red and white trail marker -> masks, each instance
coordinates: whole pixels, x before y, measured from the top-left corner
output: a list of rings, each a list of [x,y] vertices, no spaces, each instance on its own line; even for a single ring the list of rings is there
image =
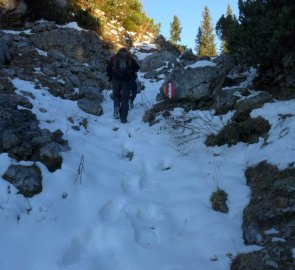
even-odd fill
[[[176,93],[175,89],[175,85],[174,84],[170,82],[171,83],[166,84],[164,91],[165,97],[171,98],[170,99],[175,97]]]

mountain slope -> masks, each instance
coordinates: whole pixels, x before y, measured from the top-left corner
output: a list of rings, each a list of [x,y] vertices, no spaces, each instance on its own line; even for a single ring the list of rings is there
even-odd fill
[[[123,125],[112,118],[112,102],[108,91],[104,90],[103,115],[99,117],[84,113],[77,106],[77,102],[52,96],[45,88],[35,89],[34,83],[16,78],[11,81],[19,94],[24,90],[35,95],[30,100],[41,127],[53,131],[61,129],[72,150],[64,153],[62,169],[50,173],[42,163],[36,162],[43,174],[43,192],[27,200],[7,181],[0,181],[0,204],[1,270],[15,269],[30,270],[80,269],[161,270],[183,270],[195,268],[205,270],[229,269],[232,256],[260,248],[244,246],[241,227],[243,210],[248,203],[250,191],[246,184],[244,173],[246,167],[266,159],[284,169],[294,160],[294,115],[283,121],[280,116],[295,112],[294,101],[270,103],[251,113],[256,116],[261,115],[272,124],[267,145],[261,139],[258,144],[247,145],[241,142],[235,146],[206,147],[204,143],[207,133],[192,134],[172,124],[190,117],[194,126],[208,125],[219,130],[224,125],[219,116],[213,116],[211,111],[194,111],[186,112],[180,108],[174,109],[168,119],[158,115],[159,123],[151,127],[141,121],[144,112],[154,104],[161,81],[151,83],[140,74],[140,79],[147,87],[136,99],[134,109],[129,112],[129,124]],[[212,211],[210,203],[210,195],[219,187],[228,193],[229,214]],[[32,162],[14,162],[5,154],[0,154],[0,176],[11,163],[31,165]],[[231,117],[231,112],[222,118],[225,122]]]

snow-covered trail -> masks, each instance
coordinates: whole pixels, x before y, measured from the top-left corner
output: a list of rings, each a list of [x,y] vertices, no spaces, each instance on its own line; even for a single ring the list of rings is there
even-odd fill
[[[249,200],[249,190],[245,183],[244,168],[252,161],[261,160],[264,154],[259,144],[248,146],[242,144],[229,148],[225,147],[206,148],[202,138],[187,143],[188,154],[184,155],[174,146],[175,140],[169,132],[162,132],[161,124],[150,127],[141,120],[147,105],[154,102],[159,84],[145,81],[146,89],[135,101],[135,108],[129,112],[129,123],[124,125],[112,118],[112,101],[105,92],[104,115],[97,117],[81,112],[75,102],[53,97],[44,89],[36,90],[31,83],[16,79],[12,82],[20,90],[30,91],[35,95],[33,112],[37,114],[41,127],[52,130],[61,129],[72,150],[62,155],[64,159],[62,169],[50,174],[43,164],[38,163],[43,175],[43,192],[26,201],[13,187],[11,193],[7,192],[8,183],[0,180],[0,260],[1,270],[56,270],[60,269],[75,270],[178,270],[196,269],[209,270],[224,270],[230,268],[230,258],[240,252],[250,251],[251,247],[244,247],[241,228],[242,220],[242,213]],[[211,210],[210,197],[218,186],[225,190],[229,195],[228,203],[230,211],[227,215]],[[0,176],[11,162],[6,154],[0,154]],[[78,125],[83,121],[87,128],[81,126],[80,132],[71,128],[72,123]],[[40,112],[39,108],[44,108],[47,112]],[[31,162],[21,162],[21,164],[31,164]]]

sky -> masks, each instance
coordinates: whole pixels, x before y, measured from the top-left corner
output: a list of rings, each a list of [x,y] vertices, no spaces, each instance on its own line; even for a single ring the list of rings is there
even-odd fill
[[[142,0],[144,10],[148,16],[154,19],[155,23],[161,23],[161,32],[165,37],[169,39],[170,35],[170,24],[175,14],[180,20],[182,28],[181,39],[180,43],[189,47],[190,48],[195,48],[195,39],[197,32],[197,30],[201,23],[202,19],[202,13],[206,5],[208,6],[212,20],[213,27],[215,28],[216,23],[222,14],[226,14],[227,6],[229,3],[235,15],[238,16],[238,0],[159,0]],[[218,50],[220,46],[220,42],[216,36],[215,41],[217,45]]]

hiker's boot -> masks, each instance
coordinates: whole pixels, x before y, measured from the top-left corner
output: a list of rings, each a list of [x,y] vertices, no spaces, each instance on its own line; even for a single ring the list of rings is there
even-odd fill
[[[119,119],[120,117],[119,112],[119,108],[115,108],[114,111],[113,115],[114,119]]]
[[[124,124],[128,123],[127,122],[127,119],[121,119],[121,123]]]

